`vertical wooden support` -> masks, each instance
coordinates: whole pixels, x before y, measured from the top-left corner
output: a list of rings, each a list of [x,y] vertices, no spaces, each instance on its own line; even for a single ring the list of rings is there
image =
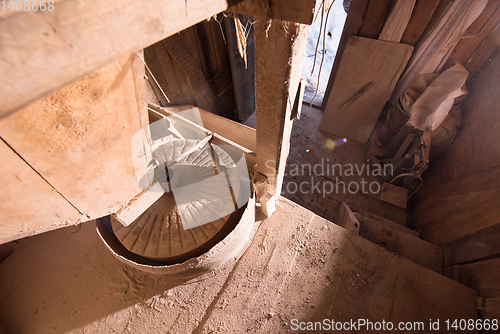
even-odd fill
[[[257,144],[257,171],[267,176],[269,184],[269,191],[277,197],[280,195],[289,148],[289,143],[292,125],[290,117],[299,83],[308,26],[287,21],[258,19],[254,25],[255,39],[256,78],[255,85]]]

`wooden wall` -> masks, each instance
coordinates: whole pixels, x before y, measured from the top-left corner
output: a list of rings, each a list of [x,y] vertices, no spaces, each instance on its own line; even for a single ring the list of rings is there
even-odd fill
[[[464,116],[463,128],[449,149],[440,157],[434,161],[424,175],[425,187],[417,193],[412,204],[411,222],[412,228],[421,228],[423,238],[444,248],[444,258],[445,272],[449,277],[478,291],[482,299],[482,309],[484,318],[498,318],[500,314],[500,83],[500,50],[497,50],[485,63],[468,85],[470,94],[462,104]]]
[[[254,86],[248,87],[253,92],[248,100],[252,100],[248,110],[236,105],[235,89],[239,88],[238,84],[243,83],[246,76],[253,78],[255,69],[253,57],[249,57],[250,66],[242,71],[238,65],[242,60],[239,54],[231,53],[231,46],[236,46],[234,22],[231,26],[224,23],[234,19],[220,14],[215,18],[201,22],[145,49],[145,58],[151,72],[148,78],[159,101],[162,106],[181,105],[189,104],[228,118],[240,121],[244,121],[254,112]],[[253,43],[248,46],[248,54],[253,55]],[[239,70],[238,75],[234,79],[236,66]],[[253,42],[253,37],[248,39]],[[166,94],[166,99],[161,90]],[[227,32],[228,28],[233,30]]]

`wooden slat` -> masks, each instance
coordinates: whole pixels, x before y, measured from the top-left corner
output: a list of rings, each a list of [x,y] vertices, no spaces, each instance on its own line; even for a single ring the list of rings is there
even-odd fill
[[[138,56],[134,55],[120,60],[120,66],[114,63],[13,114],[0,120],[0,136],[46,180],[71,203],[90,219],[98,217],[114,212],[122,205],[141,192],[135,173],[131,147],[133,136],[147,124],[147,111],[145,101],[138,102],[136,96],[144,96],[143,92],[137,90],[137,81],[144,80],[144,66]]]
[[[445,266],[482,260],[488,258],[500,256],[500,244],[498,238],[500,234],[500,223],[465,236],[443,245],[444,249],[444,262]]]
[[[339,65],[349,38],[351,36],[357,35],[359,29],[363,23],[363,16],[365,12],[368,2],[368,0],[352,0],[350,6],[349,10],[344,26],[341,38],[338,46],[337,51],[332,69],[330,74],[329,79],[321,107],[324,111],[328,100],[335,80]]]
[[[256,130],[249,127],[214,114],[199,108],[198,109],[203,123],[203,127],[215,133],[217,133],[230,140],[254,152],[256,151]],[[162,108],[174,113],[178,113],[193,108],[193,106],[185,105],[187,106],[169,106]],[[160,109],[154,109],[166,116],[169,116]]]
[[[228,114],[227,110],[221,102],[208,81],[185,46],[179,35],[175,35],[162,41],[163,45],[167,48],[168,51],[181,67],[188,77],[192,88],[196,97],[197,105],[199,107],[217,114]]]
[[[160,84],[170,101],[167,105],[185,104],[186,102],[174,69],[172,64],[170,55],[164,46],[160,43],[156,43],[150,48],[153,48],[156,57],[160,66],[159,70],[162,72],[156,71],[160,77],[164,78],[161,82],[159,81]]]
[[[401,40],[401,43],[407,44],[415,46],[417,42],[426,29],[433,16],[439,7],[439,5],[442,0],[420,0],[416,2],[416,3],[410,20]]]
[[[420,239],[401,230],[378,222],[375,220],[363,220],[360,225],[359,235],[372,242],[423,267],[439,273],[443,273],[443,249],[430,243]]]
[[[454,49],[445,65],[444,69],[446,69],[458,62],[465,66],[466,64],[469,72],[469,77],[473,75],[477,71],[484,61],[484,59],[473,59],[473,63],[466,63],[475,52],[476,54],[475,58],[477,57],[478,48],[481,49],[486,45],[481,45],[486,38],[493,43],[492,43],[486,47],[490,50],[487,53],[491,54],[500,44],[500,32],[497,27],[496,35],[491,36],[490,33],[500,20],[500,3],[497,1],[490,1],[479,17],[474,21],[463,35],[476,36],[471,38],[463,38]]]
[[[0,52],[0,71],[2,75],[0,83],[0,118],[42,97],[99,68],[175,33],[226,9],[228,5],[228,0],[197,0],[193,1],[175,0],[170,1],[154,0],[139,2],[131,0],[113,1],[91,0],[87,1],[69,0],[56,3],[53,11],[21,12],[0,20],[0,38],[2,45]],[[229,5],[237,3],[239,0],[230,0]]]
[[[255,112],[255,42],[253,28],[250,24],[247,40],[247,47],[246,54],[247,58],[246,65],[238,50],[237,43],[237,34],[234,18],[227,17],[224,21],[226,28],[232,76],[234,88],[234,96],[237,108],[237,112],[239,119],[244,121]],[[242,25],[248,25],[251,21],[251,17],[240,15],[242,21]]]
[[[175,96],[172,92],[164,74],[161,66],[153,46],[150,46],[144,50],[144,58],[149,70],[146,71],[148,79],[156,97],[160,102],[162,106],[177,102]],[[167,97],[166,99],[165,94]]]
[[[496,224],[500,221],[500,189],[489,190],[471,193],[464,195],[450,196],[445,198],[420,202],[413,213],[412,228],[422,227],[422,238],[437,245],[452,241],[458,238]]]
[[[379,35],[382,30],[385,21],[394,3],[394,0],[371,0],[368,5],[363,23],[358,32],[358,36],[370,38],[374,39],[378,39]]]
[[[380,224],[389,226],[408,234],[417,238],[420,238],[420,234],[418,231],[412,230],[401,224],[392,221],[374,214],[368,212],[362,213],[358,212],[354,214],[358,220],[359,220],[361,224],[366,221],[367,222],[374,222]]]

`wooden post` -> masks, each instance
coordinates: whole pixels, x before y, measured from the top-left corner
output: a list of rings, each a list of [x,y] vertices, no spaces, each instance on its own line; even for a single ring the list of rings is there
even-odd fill
[[[266,176],[269,184],[268,191],[279,197],[281,190],[287,158],[289,151],[289,143],[292,125],[291,113],[299,83],[308,26],[292,22],[259,18],[254,24],[255,40],[256,80],[255,88],[257,143],[257,171]]]

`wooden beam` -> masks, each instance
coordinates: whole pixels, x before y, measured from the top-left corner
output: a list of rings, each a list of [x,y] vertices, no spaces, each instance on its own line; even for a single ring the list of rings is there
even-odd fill
[[[254,25],[255,37],[255,59],[257,66],[255,83],[256,91],[257,163],[258,172],[268,177],[269,190],[276,198],[280,196],[289,149],[292,124],[290,115],[298,88],[300,78],[308,26],[294,23],[276,20],[257,20]]]
[[[360,223],[353,212],[345,201],[342,201],[337,211],[336,224],[346,229],[352,233],[358,235],[360,231]]]
[[[42,99],[15,113],[0,120],[0,136],[39,174],[70,203],[89,219],[93,219],[115,212],[125,203],[142,191],[136,176],[132,154],[132,138],[148,124],[146,104],[144,97],[144,66],[138,55],[134,54],[132,56],[122,59],[117,64],[113,63],[70,85],[52,95]],[[62,216],[60,221],[66,218]]]
[[[443,245],[444,249],[444,262],[445,266],[483,260],[488,258],[500,256],[500,244],[498,241],[500,234],[500,224],[497,224],[465,236]]]
[[[120,58],[154,43],[226,9],[230,5],[236,4],[240,0],[195,0],[191,1],[177,0],[151,0],[145,1],[125,0],[121,1],[97,0],[69,0],[54,3],[54,11],[18,12],[0,19],[0,60],[0,117],[7,115],[36,100]]]

